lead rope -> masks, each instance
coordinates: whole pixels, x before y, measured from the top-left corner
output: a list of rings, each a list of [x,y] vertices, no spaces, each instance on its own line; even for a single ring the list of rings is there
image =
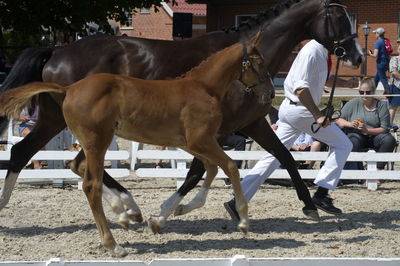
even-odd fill
[[[327,106],[324,113],[325,117],[323,121],[322,125],[325,125],[328,120],[331,121],[333,120],[332,117],[335,111],[334,112],[333,103],[333,97],[336,85],[337,78],[338,74],[339,64],[341,57],[339,56],[337,56],[337,60],[335,70],[335,76],[333,82],[332,88],[330,94],[329,100],[328,101]],[[314,122],[311,126],[311,129],[313,133],[317,133],[321,127],[321,126],[316,123],[318,122]],[[314,127],[317,125],[319,127]]]

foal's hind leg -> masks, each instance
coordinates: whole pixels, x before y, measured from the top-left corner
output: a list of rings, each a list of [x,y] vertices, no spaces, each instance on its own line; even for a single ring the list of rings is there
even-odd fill
[[[142,222],[142,216],[139,208],[132,198],[131,194],[110,176],[104,170],[103,177],[103,197],[110,205],[114,213],[116,213],[119,217],[118,222],[123,228],[128,229],[129,225],[129,220]],[[71,161],[70,166],[71,170],[75,173],[83,178],[84,176],[86,164],[86,158],[82,149],[73,161]],[[119,190],[115,189],[118,184],[120,188]],[[109,184],[113,181],[117,184],[112,184],[113,186]],[[126,191],[124,193],[122,189]]]
[[[66,125],[58,105],[47,95],[44,95],[39,98],[41,100],[39,121],[36,124],[32,131],[22,140],[13,146],[11,150],[11,154],[8,169],[0,196],[0,210],[6,206],[9,200],[19,174],[35,153],[39,151],[49,141],[57,134],[66,127]],[[46,113],[43,111],[47,108],[51,109],[52,111]]]

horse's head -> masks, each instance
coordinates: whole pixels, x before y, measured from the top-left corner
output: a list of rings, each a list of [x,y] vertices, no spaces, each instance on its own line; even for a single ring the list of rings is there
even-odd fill
[[[243,54],[242,67],[241,74],[239,80],[246,88],[246,92],[260,85],[265,86],[265,83],[271,81],[271,78],[264,65],[264,59],[261,54],[257,48],[263,38],[263,34],[260,32],[258,32],[255,38],[247,42],[243,40]]]
[[[320,5],[320,11],[318,15],[314,17],[310,25],[311,34],[317,41],[325,46],[331,53],[336,55],[344,61],[346,66],[350,66],[356,69],[363,61],[363,54],[358,41],[357,35],[354,31],[345,6],[341,4],[338,0],[318,0]]]

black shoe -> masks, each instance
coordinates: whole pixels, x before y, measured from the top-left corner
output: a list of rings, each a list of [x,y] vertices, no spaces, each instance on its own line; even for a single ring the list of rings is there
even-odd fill
[[[226,210],[231,217],[232,220],[239,222],[240,220],[240,218],[238,212],[236,210],[235,203],[235,199],[233,199],[229,201],[224,203],[224,206]]]
[[[333,201],[328,195],[323,197],[318,197],[314,195],[313,199],[312,197],[313,202],[317,208],[322,210],[330,214],[336,215],[340,215],[342,214],[342,210],[338,208],[335,207],[332,202]]]

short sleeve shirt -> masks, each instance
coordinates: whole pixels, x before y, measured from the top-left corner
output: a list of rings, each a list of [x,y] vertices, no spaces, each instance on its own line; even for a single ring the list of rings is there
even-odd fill
[[[386,102],[381,101],[379,100],[377,104],[376,109],[372,111],[367,111],[364,107],[362,99],[358,98],[354,98],[345,104],[341,111],[341,117],[348,121],[352,121],[356,119],[361,119],[367,128],[377,128],[381,127],[388,131],[390,123],[389,113],[388,108]]]
[[[294,61],[284,82],[284,89],[285,97],[294,102],[300,102],[295,93],[296,89],[308,88],[315,104],[318,106],[321,100],[328,70],[328,51],[323,45],[314,40],[311,40],[301,49]]]
[[[384,39],[382,38],[381,38],[375,42],[374,49],[377,49],[378,51],[378,55],[376,59],[377,64],[382,64],[380,63],[388,64],[389,62],[389,60],[384,43]]]

